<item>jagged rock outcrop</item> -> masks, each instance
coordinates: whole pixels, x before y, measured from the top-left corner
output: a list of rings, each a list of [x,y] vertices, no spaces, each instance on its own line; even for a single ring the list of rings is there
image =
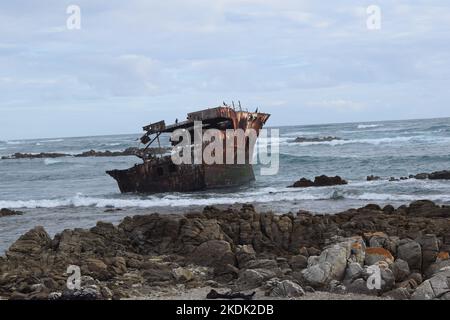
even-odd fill
[[[450,207],[437,205],[428,201],[419,201],[396,209],[371,205],[333,215],[321,215],[300,211],[296,214],[259,213],[250,205],[244,205],[239,210],[231,208],[224,210],[206,206],[203,211],[179,215],[150,214],[125,218],[119,225],[101,222],[91,229],[64,230],[51,239],[42,226],[34,228],[19,238],[0,259],[0,296],[11,298],[77,297],[78,293],[65,293],[68,266],[79,266],[82,275],[96,279],[98,298],[127,297],[141,286],[170,285],[189,283],[193,286],[202,281],[234,282],[237,288],[256,288],[271,279],[297,281],[300,286],[311,285],[318,288],[352,292],[364,291],[370,276],[368,266],[377,265],[381,267],[382,287],[372,295],[403,288],[412,294],[421,283],[435,277],[449,263],[448,254],[450,247]],[[422,290],[428,290],[428,284],[422,284]],[[394,294],[403,294],[405,290],[397,290]]]

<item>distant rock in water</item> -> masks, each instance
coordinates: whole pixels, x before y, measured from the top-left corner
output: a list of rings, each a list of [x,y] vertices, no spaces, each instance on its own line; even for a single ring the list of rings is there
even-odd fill
[[[348,184],[348,182],[340,177],[341,176],[329,177],[325,175],[321,175],[323,176],[317,176],[314,181],[304,178],[302,178],[294,183],[291,187],[301,188],[312,187],[332,186],[335,185],[343,185]]]
[[[143,149],[131,147],[121,151],[108,151],[110,150],[103,151],[89,150],[76,155],[61,153],[48,153],[46,152],[34,154],[32,153],[16,153],[10,156],[3,156],[1,159],[3,160],[20,159],[36,159],[47,158],[70,157],[103,157],[126,156],[130,156],[147,157],[151,155],[158,154],[163,154],[169,150],[166,148],[151,148]]]
[[[450,171],[446,170],[441,170],[443,171],[438,171],[430,173],[421,173],[414,175],[410,175],[407,177],[399,177],[401,178],[391,177],[390,176],[389,181],[394,182],[402,180],[412,179],[423,180],[429,179],[430,180],[450,180]],[[376,180],[380,179],[379,177],[368,176],[366,181]],[[373,180],[372,177],[374,178]]]
[[[377,181],[381,179],[379,176],[369,175],[371,176],[367,176],[366,180],[369,181]]]
[[[4,156],[1,158],[2,160],[15,159],[26,159],[45,158],[54,158],[70,156],[68,154],[58,153],[47,153],[45,152],[37,154],[27,153],[21,153],[17,152],[10,156]]]
[[[450,180],[450,171],[444,170],[445,171],[440,171],[431,173],[428,178],[432,180]]]
[[[326,142],[336,140],[342,140],[341,138],[333,136],[325,136],[323,137],[298,137],[291,142],[295,142],[298,143],[317,142]]]
[[[11,216],[16,215],[20,215],[24,214],[20,211],[17,211],[4,208],[0,209],[0,217]]]

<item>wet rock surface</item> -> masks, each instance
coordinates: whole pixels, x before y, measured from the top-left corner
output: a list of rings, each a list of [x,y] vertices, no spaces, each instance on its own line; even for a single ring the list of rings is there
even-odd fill
[[[315,177],[314,181],[304,178],[302,178],[294,183],[291,187],[299,188],[316,187],[330,186],[339,185],[344,185],[348,183],[348,182],[340,177],[341,176],[330,177],[323,175]]]
[[[295,298],[306,296],[315,290],[344,295],[352,293],[403,299],[449,299],[449,291],[450,207],[439,206],[429,201],[418,201],[396,209],[372,205],[332,215],[320,215],[302,211],[282,215],[256,212],[252,205],[244,205],[239,209],[231,208],[223,210],[206,206],[203,211],[179,215],[150,214],[125,218],[119,225],[101,222],[91,229],[64,230],[52,239],[42,227],[36,227],[21,236],[0,259],[0,297],[7,299],[115,299],[143,297],[150,295],[154,298],[163,297],[165,293],[181,286],[185,290],[204,287],[216,287],[223,291],[252,293],[248,290],[263,290],[268,297]],[[77,274],[69,271],[69,266],[78,267],[82,280],[76,289],[68,289],[68,279]]]

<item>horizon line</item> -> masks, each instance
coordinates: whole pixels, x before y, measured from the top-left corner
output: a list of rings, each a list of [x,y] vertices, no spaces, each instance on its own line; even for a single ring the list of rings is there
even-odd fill
[[[285,128],[301,126],[305,127],[310,126],[333,125],[354,124],[373,123],[390,122],[407,121],[430,120],[446,119],[450,119],[450,116],[441,116],[443,117],[420,118],[395,119],[368,121],[361,121],[339,122],[317,123],[302,124],[292,125],[276,125],[266,126],[266,128],[280,128],[287,127]],[[35,140],[58,139],[78,138],[93,137],[119,136],[128,135],[139,135],[142,133],[133,132],[135,133],[100,134],[90,135],[59,136],[43,137],[28,138],[24,138],[6,139],[4,140],[0,138],[0,141],[14,141]]]

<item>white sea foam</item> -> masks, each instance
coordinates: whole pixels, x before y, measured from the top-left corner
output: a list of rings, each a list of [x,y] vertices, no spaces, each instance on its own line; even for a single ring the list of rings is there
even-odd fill
[[[17,145],[25,143],[24,141],[7,141],[5,142],[9,145]]]
[[[63,139],[48,139],[39,141],[41,143],[47,143],[58,142],[62,142],[65,140]]]
[[[421,135],[419,136],[402,136],[387,138],[366,138],[362,139],[334,140],[330,141],[310,142],[306,142],[298,143],[290,141],[285,141],[280,139],[279,144],[284,145],[295,146],[295,145],[304,147],[307,146],[322,145],[337,146],[351,144],[369,144],[373,145],[392,144],[396,144],[408,142],[420,142],[433,143],[450,143],[450,138],[446,137],[434,137]]]
[[[49,158],[45,158],[44,161],[45,165],[51,165],[55,164],[63,162],[61,161],[63,160]]]
[[[4,201],[0,201],[0,207],[13,208],[46,208],[69,207],[96,207],[103,208],[107,207],[126,208],[180,207],[195,206],[201,206],[225,204],[246,203],[265,203],[285,201],[331,200],[339,200],[343,199],[352,200],[377,201],[413,201],[424,198],[434,201],[450,201],[450,195],[433,194],[422,196],[403,194],[367,193],[357,194],[351,192],[339,191],[333,188],[315,188],[314,194],[305,189],[288,188],[280,190],[269,188],[254,192],[233,194],[233,196],[226,196],[218,195],[202,198],[192,196],[180,195],[169,195],[162,197],[150,196],[146,198],[108,198],[84,196],[79,194],[70,198],[56,199],[22,200]]]
[[[356,127],[359,129],[374,128],[382,126],[381,124],[360,124]]]

